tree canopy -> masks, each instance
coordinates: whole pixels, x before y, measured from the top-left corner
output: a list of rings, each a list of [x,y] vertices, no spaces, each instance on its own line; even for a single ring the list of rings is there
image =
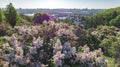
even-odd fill
[[[98,13],[95,15],[87,18],[86,22],[84,24],[86,28],[97,28],[97,26],[101,25],[105,25],[109,26],[111,24],[110,21],[116,18],[116,20],[117,21],[119,21],[119,19],[117,19],[117,15],[118,17],[120,14],[120,7],[115,8],[109,9],[108,10]],[[114,26],[116,26],[115,24]],[[117,22],[118,23],[120,22]],[[118,26],[117,25],[117,27],[118,27]]]
[[[16,25],[17,21],[17,13],[15,9],[12,4],[11,2],[8,6],[7,4],[5,15],[6,19],[6,22],[10,22],[8,23],[13,27]]]

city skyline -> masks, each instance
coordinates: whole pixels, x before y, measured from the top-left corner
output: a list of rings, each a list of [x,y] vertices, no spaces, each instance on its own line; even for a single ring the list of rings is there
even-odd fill
[[[120,5],[120,0],[1,0],[0,5],[1,8],[5,8],[7,4],[12,3],[13,4],[15,8],[47,8],[51,9],[62,8],[66,8],[64,9],[69,8],[82,8],[97,9],[106,9],[110,8],[119,7]]]

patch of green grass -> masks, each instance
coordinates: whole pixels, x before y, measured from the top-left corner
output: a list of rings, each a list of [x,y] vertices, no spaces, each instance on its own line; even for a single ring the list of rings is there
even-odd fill
[[[107,56],[103,56],[107,61],[107,66],[110,67],[117,67],[117,64],[114,63],[114,58],[109,57]]]

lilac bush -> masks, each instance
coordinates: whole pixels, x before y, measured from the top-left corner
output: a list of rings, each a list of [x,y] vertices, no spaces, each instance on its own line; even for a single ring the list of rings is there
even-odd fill
[[[44,22],[42,21],[47,21],[47,23],[50,19],[51,21],[51,19],[50,15],[49,15],[45,13],[37,13],[34,15],[33,22],[34,20],[34,24],[42,24]]]
[[[84,46],[78,47],[79,50],[76,49],[75,43],[77,38],[70,26],[64,23],[55,23],[51,21],[52,22],[43,22],[43,24],[38,26],[29,26],[25,25],[21,26],[17,26],[13,29],[16,31],[12,36],[8,37],[3,37],[9,42],[0,46],[0,57],[2,57],[1,66],[6,67],[102,67],[107,67],[105,63],[106,63],[104,58],[101,57],[102,54],[101,49],[96,50],[91,52],[88,46]]]

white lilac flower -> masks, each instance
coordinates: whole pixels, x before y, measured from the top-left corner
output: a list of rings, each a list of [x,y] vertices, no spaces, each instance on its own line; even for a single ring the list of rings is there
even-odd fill
[[[13,48],[15,48],[15,49],[20,46],[20,42],[17,40],[16,40],[13,42],[12,43]]]
[[[55,48],[54,46],[55,53],[57,51],[61,51],[62,49],[62,45],[60,40],[58,38],[56,43],[55,44]]]
[[[6,49],[10,46],[8,45],[10,44],[6,43],[2,45],[2,49]]]
[[[30,54],[36,54],[37,53],[36,48],[37,47],[30,47],[29,45]]]
[[[38,44],[37,41],[37,40],[34,36],[33,38],[32,45],[34,45]]]
[[[96,53],[94,52],[89,52],[88,55],[89,53],[88,58],[89,56],[91,62],[92,60],[93,62],[94,58],[96,58]],[[94,55],[94,53],[95,53],[95,54]]]
[[[15,55],[15,57],[14,61],[20,64],[24,64],[25,63],[23,59],[24,58],[19,55]]]
[[[15,34],[11,34],[13,35],[11,36],[9,41],[11,45],[12,44],[14,43],[14,42],[17,38],[16,39]]]
[[[81,54],[76,54],[76,61],[87,62],[85,61],[90,61],[90,58],[87,53],[79,53]]]
[[[50,21],[49,24],[49,25],[54,26],[55,24],[55,22],[54,21]]]
[[[43,39],[39,36],[37,39],[39,45],[42,46],[43,44]]]
[[[21,56],[22,58],[23,56],[23,51],[22,47],[16,47],[16,54]]]
[[[104,63],[105,61],[105,59],[101,57],[99,57],[95,60],[99,63]]]
[[[2,38],[8,41],[10,41],[10,38],[12,37],[6,36],[5,36]]]
[[[24,60],[25,64],[29,64],[30,63],[30,59],[27,57],[25,57]]]
[[[88,53],[90,49],[86,44],[83,48],[84,52],[87,53]]]
[[[9,67],[9,62],[5,62],[3,66],[4,67]]]
[[[63,66],[62,65],[62,61],[60,59],[56,58],[54,59],[55,65],[55,67]]]
[[[34,34],[38,34],[38,30],[34,27],[33,26],[32,31]]]
[[[100,47],[97,51],[96,49],[95,51],[98,56],[101,56],[103,53]]]
[[[43,64],[41,64],[41,67],[47,67]]]
[[[72,47],[72,53],[75,54],[76,54],[76,47]]]
[[[59,51],[52,57],[54,58],[59,57],[57,58],[63,59],[65,55],[63,53],[62,55],[60,51]]]
[[[55,67],[62,66],[62,62],[61,59],[63,59],[65,55],[63,53],[62,55],[60,51],[58,51],[53,57],[53,59],[55,63]]]
[[[4,54],[4,59],[9,62],[11,61],[10,58],[10,54]]]
[[[80,57],[80,61],[86,62],[87,60],[87,58],[86,53],[81,53]]]
[[[39,37],[36,39],[34,36],[33,39],[32,44],[34,47],[35,45],[37,49],[38,48],[43,45],[43,40]]]

